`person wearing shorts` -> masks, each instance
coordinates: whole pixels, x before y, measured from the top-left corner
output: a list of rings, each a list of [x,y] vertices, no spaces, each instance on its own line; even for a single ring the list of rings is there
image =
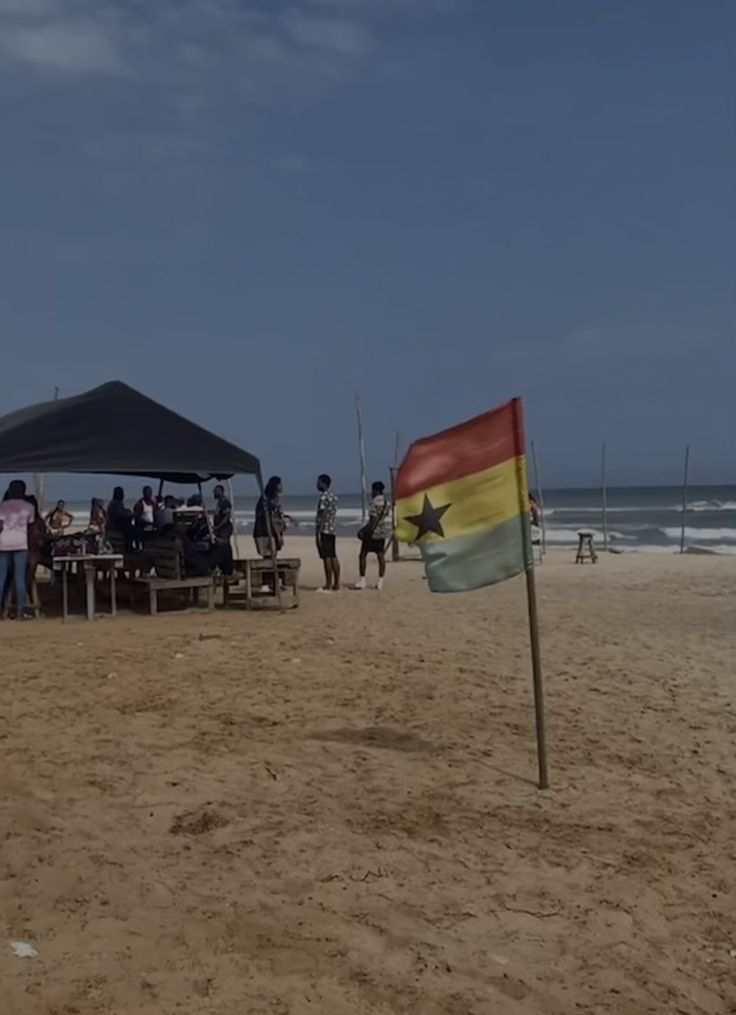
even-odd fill
[[[318,477],[317,486],[320,495],[318,501],[315,524],[316,540],[318,554],[323,563],[325,582],[323,588],[318,590],[326,593],[340,591],[340,565],[337,557],[336,542],[336,524],[338,499],[331,489],[331,477],[326,474],[322,474]]]
[[[282,478],[278,476],[272,476],[268,481],[262,495],[257,502],[253,534],[258,552],[265,559],[272,558],[274,548],[277,554],[283,549],[285,533],[287,522],[294,524],[293,519],[284,513],[281,503],[281,497],[283,490]]]
[[[369,520],[359,534],[361,545],[359,560],[359,578],[353,587],[358,590],[366,589],[367,558],[371,554],[375,554],[378,561],[378,577],[376,587],[380,592],[383,588],[386,566],[385,554],[386,542],[391,532],[391,515],[390,506],[385,495],[385,485],[381,482],[374,482],[372,486],[372,496],[369,512]]]

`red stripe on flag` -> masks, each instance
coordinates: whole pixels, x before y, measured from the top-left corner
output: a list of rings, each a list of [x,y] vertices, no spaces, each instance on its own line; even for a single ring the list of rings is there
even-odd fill
[[[524,451],[524,432],[515,433],[516,421],[512,401],[455,427],[413,443],[399,469],[396,480],[395,495],[397,500],[431,488],[495,466]]]

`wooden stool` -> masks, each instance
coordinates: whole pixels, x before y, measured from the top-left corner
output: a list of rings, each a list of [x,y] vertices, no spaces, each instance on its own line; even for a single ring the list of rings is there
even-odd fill
[[[593,542],[593,533],[588,531],[578,531],[579,543],[575,563],[585,563],[586,560],[590,560],[592,563],[596,563],[598,558]]]

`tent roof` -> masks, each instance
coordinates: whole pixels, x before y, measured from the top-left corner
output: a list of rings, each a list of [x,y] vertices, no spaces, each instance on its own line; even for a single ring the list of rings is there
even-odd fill
[[[181,483],[203,482],[211,478],[225,479],[235,474],[259,474],[261,465],[256,457],[204,429],[119,381],[113,381],[76,396],[33,405],[0,418],[0,472],[31,473],[35,472],[94,473],[141,476]]]

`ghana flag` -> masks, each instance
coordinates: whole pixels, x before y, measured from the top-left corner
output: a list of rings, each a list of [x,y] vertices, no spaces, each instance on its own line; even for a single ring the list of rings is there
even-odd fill
[[[532,566],[529,503],[521,399],[515,400],[458,426],[413,443],[399,469],[395,486],[397,537],[402,541],[417,544],[421,550],[430,589],[435,592],[454,592],[472,590],[516,576]]]

